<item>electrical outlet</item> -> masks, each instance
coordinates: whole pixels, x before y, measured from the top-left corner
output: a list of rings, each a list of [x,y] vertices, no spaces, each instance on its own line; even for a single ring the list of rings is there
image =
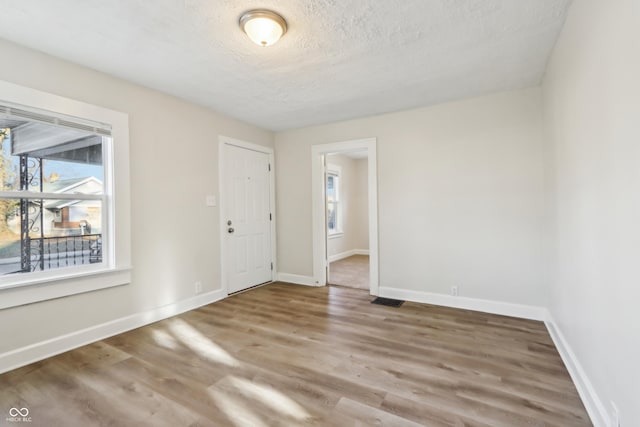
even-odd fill
[[[620,427],[620,420],[619,411],[617,406],[612,400],[611,403],[611,408],[612,408],[611,412],[610,427]]]
[[[197,294],[202,293],[202,282],[198,281],[196,282],[195,283],[195,293]]]
[[[451,289],[451,295],[454,296],[458,296],[458,286],[452,286]]]

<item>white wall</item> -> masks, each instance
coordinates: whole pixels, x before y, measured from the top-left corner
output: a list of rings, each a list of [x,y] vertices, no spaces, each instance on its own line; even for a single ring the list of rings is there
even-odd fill
[[[617,0],[613,1],[583,0],[574,2],[550,62],[544,84],[544,110],[549,134],[553,142],[552,156],[555,179],[553,214],[556,245],[551,304],[552,315],[591,381],[607,412],[611,411],[610,401],[616,402],[620,410],[622,427],[640,425],[640,235],[640,3],[636,0]]]
[[[569,16],[550,62],[541,95],[540,89],[516,91],[420,109],[283,132],[275,135],[279,269],[283,272],[309,276],[313,275],[311,221],[311,145],[369,137],[378,139],[378,170],[381,286],[446,294],[456,284],[463,296],[551,307],[552,316],[575,353],[608,411],[611,400],[620,407],[623,427],[640,424],[637,390],[640,383],[640,296],[638,258],[640,251],[640,55],[640,3],[633,0],[582,0],[573,2]],[[130,285],[0,311],[0,353],[190,297],[196,280],[202,281],[206,292],[220,287],[218,208],[205,208],[204,195],[217,193],[217,138],[219,134],[271,146],[273,134],[166,95],[0,40],[3,63],[0,79],[129,113],[131,138],[133,281]],[[543,135],[543,109],[548,140]],[[195,231],[189,224],[201,224]]]
[[[353,219],[354,241],[354,249],[369,250],[369,209],[368,186],[368,159],[356,159],[354,163],[355,165],[355,173],[354,194],[353,198],[354,204]]]
[[[218,193],[218,134],[269,146],[274,145],[272,133],[223,116],[206,109],[148,89],[0,40],[3,65],[0,69],[0,79],[25,86],[124,112],[129,114],[130,136],[133,282],[129,285],[8,309],[0,310],[0,353],[135,313],[183,300],[194,295],[194,281],[202,281],[205,292],[220,288],[218,208],[205,207],[205,195]]]
[[[347,253],[356,250],[368,250],[368,199],[367,174],[366,159],[354,159],[341,154],[327,155],[327,164],[339,166],[341,170],[340,183],[340,208],[342,216],[342,234],[335,236],[330,236],[327,243],[327,252],[329,257]],[[360,166],[364,161],[365,167]]]
[[[313,276],[311,217],[311,145],[372,137],[377,137],[378,171],[380,286],[448,294],[451,285],[458,285],[462,296],[546,306],[549,292],[546,282],[544,196],[544,147],[542,134],[541,94],[539,89],[529,89],[403,112],[277,133],[276,142],[279,271],[306,276]]]

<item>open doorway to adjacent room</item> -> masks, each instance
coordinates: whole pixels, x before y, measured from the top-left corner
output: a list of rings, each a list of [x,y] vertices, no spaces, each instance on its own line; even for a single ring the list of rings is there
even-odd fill
[[[314,273],[315,284],[321,286],[330,284],[367,289],[371,295],[378,295],[378,259],[376,142],[375,138],[364,139],[312,146],[313,169],[312,174]]]
[[[364,289],[370,289],[369,278],[368,200],[368,156],[366,148],[353,151],[325,155],[326,170],[325,177],[325,194],[327,231],[326,236],[326,242],[328,266],[328,284]]]

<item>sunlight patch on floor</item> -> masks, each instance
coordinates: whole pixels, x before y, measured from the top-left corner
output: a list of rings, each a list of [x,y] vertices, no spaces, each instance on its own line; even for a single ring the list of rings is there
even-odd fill
[[[157,344],[168,349],[175,350],[179,348],[179,344],[177,340],[171,335],[165,331],[161,330],[154,329],[152,332],[152,337]]]
[[[187,347],[199,355],[208,360],[226,365],[232,367],[240,367],[240,362],[223,349],[186,322],[181,319],[172,319],[168,326],[175,337]]]
[[[268,427],[247,405],[235,398],[224,394],[224,393],[214,389],[209,389],[208,391],[210,395],[215,401],[217,406],[229,419],[236,427]]]
[[[284,394],[267,385],[261,385],[239,377],[231,376],[230,379],[231,384],[238,389],[245,395],[256,400],[278,412],[280,415],[284,415],[301,421],[310,419],[311,415],[299,404]]]

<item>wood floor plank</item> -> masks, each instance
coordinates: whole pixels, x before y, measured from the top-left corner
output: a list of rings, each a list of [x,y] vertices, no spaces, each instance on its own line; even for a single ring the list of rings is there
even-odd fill
[[[393,414],[400,414],[410,420],[424,424],[433,427],[490,427],[490,425],[479,421],[473,417],[461,414],[462,411],[452,411],[445,407],[440,407],[437,402],[426,401],[418,401],[400,397],[389,392],[380,406],[384,410]]]
[[[587,413],[543,323],[528,320],[408,302],[398,308],[372,305],[367,291],[338,287],[315,288],[276,283],[239,294],[190,312],[94,343],[0,376],[0,406],[29,408],[33,426],[83,425],[226,426],[434,426],[507,427],[530,426],[591,426]]]
[[[358,419],[360,425],[365,426],[376,426],[381,425],[391,427],[420,427],[423,425],[383,410],[371,407],[345,397],[342,397],[335,409]]]
[[[329,284],[369,290],[370,285],[369,276],[369,267],[370,261],[368,255],[353,255],[330,263],[328,282]]]

